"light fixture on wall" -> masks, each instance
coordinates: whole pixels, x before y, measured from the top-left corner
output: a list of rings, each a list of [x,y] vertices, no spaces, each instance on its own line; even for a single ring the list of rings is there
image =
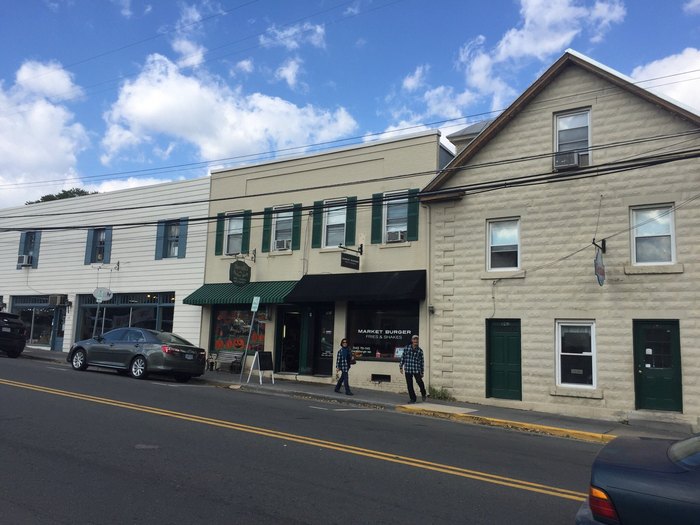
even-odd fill
[[[435,312],[435,307],[433,305],[429,305],[428,308],[428,310],[430,314],[434,314]]]

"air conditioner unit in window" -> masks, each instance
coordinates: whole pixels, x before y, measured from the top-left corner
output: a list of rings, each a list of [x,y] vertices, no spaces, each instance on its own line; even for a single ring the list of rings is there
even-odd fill
[[[580,166],[579,161],[579,152],[560,152],[555,154],[554,161],[554,170],[562,170],[576,168]]]
[[[285,250],[289,250],[291,247],[291,239],[277,239],[275,243],[275,250],[280,251]]]
[[[406,232],[404,231],[389,231],[391,232],[387,232],[387,243],[400,242],[402,242],[406,240]]]
[[[19,255],[17,264],[21,267],[28,267],[32,265],[32,256],[30,255]]]

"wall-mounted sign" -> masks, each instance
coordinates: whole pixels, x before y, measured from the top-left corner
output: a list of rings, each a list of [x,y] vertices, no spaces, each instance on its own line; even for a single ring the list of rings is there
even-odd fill
[[[251,279],[251,268],[243,261],[239,260],[231,263],[229,273],[229,279],[234,285],[241,286],[245,285],[249,283]]]
[[[94,290],[93,295],[97,303],[101,303],[102,302],[111,300],[113,296],[112,292],[109,288],[99,287]]]
[[[357,270],[359,270],[360,262],[360,257],[356,255],[350,254],[343,252],[341,255],[341,267],[345,267]]]

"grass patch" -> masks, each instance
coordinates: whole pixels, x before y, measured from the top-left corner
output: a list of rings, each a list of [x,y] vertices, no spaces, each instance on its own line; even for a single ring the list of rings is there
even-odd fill
[[[429,397],[436,400],[453,401],[456,399],[451,395],[449,391],[443,387],[439,389],[435,388],[431,386],[429,388]]]

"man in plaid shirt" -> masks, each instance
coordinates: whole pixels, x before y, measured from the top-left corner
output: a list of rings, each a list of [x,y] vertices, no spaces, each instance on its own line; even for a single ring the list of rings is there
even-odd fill
[[[407,346],[404,350],[400,360],[400,372],[405,374],[406,381],[410,399],[409,403],[415,403],[417,399],[413,384],[414,377],[421,391],[422,400],[425,401],[427,396],[425,386],[422,378],[424,373],[424,357],[422,349],[418,345],[419,339],[417,335],[413,335],[411,344]]]

